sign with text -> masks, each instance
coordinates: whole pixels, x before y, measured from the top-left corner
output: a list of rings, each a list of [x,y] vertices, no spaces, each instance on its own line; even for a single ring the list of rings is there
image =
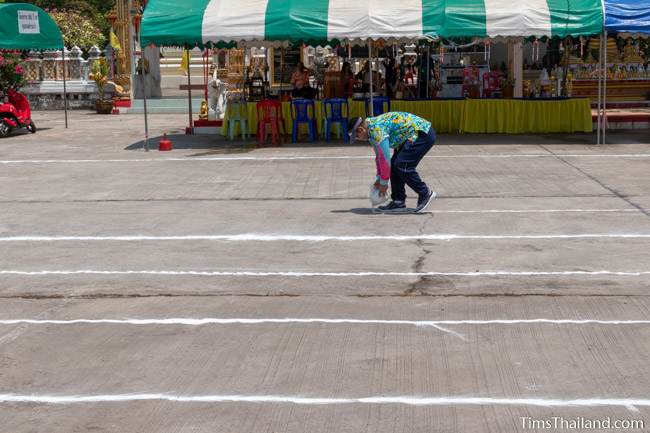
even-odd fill
[[[34,11],[27,11],[17,10],[18,18],[19,34],[40,34],[40,29],[38,12]]]

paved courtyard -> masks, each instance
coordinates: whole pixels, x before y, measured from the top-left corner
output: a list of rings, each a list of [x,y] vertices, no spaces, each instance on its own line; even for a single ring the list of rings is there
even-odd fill
[[[66,132],[61,113],[37,113],[38,134],[0,139],[0,432],[206,432],[243,433],[474,432],[575,431],[569,428],[541,429],[540,419],[644,421],[646,430],[601,429],[650,432],[650,133],[610,133],[611,145],[594,146],[592,136],[443,136],[419,169],[440,196],[424,215],[378,215],[368,210],[367,192],[375,171],[369,146],[316,143],[263,148],[206,136],[182,137],[184,115],[152,115],[153,147],[163,132],[169,133],[177,147],[173,152],[142,151],[142,118],[128,115],[102,117],[75,111]]]

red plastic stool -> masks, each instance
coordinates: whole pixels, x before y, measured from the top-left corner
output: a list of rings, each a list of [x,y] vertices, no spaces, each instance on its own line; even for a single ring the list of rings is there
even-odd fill
[[[280,139],[280,131],[283,130],[282,107],[281,102],[273,100],[265,100],[257,103],[256,107],[258,116],[257,135],[258,143],[263,146],[266,142],[266,138],[269,131],[267,128],[270,128],[271,136],[273,145],[277,145]]]

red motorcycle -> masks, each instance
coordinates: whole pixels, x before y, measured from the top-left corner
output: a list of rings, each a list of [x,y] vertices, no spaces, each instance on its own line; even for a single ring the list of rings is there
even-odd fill
[[[33,134],[37,131],[34,123],[31,118],[31,112],[30,105],[26,97],[22,94],[10,88],[5,95],[0,92],[0,138],[8,136],[14,130],[24,128]]]

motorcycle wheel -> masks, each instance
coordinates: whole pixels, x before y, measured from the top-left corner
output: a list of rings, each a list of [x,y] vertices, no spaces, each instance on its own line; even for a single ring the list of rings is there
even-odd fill
[[[0,122],[0,138],[3,138],[8,136],[10,132],[11,128],[4,122]]]
[[[31,133],[33,134],[37,132],[37,129],[33,121],[32,120],[28,126],[27,125],[27,130]]]

